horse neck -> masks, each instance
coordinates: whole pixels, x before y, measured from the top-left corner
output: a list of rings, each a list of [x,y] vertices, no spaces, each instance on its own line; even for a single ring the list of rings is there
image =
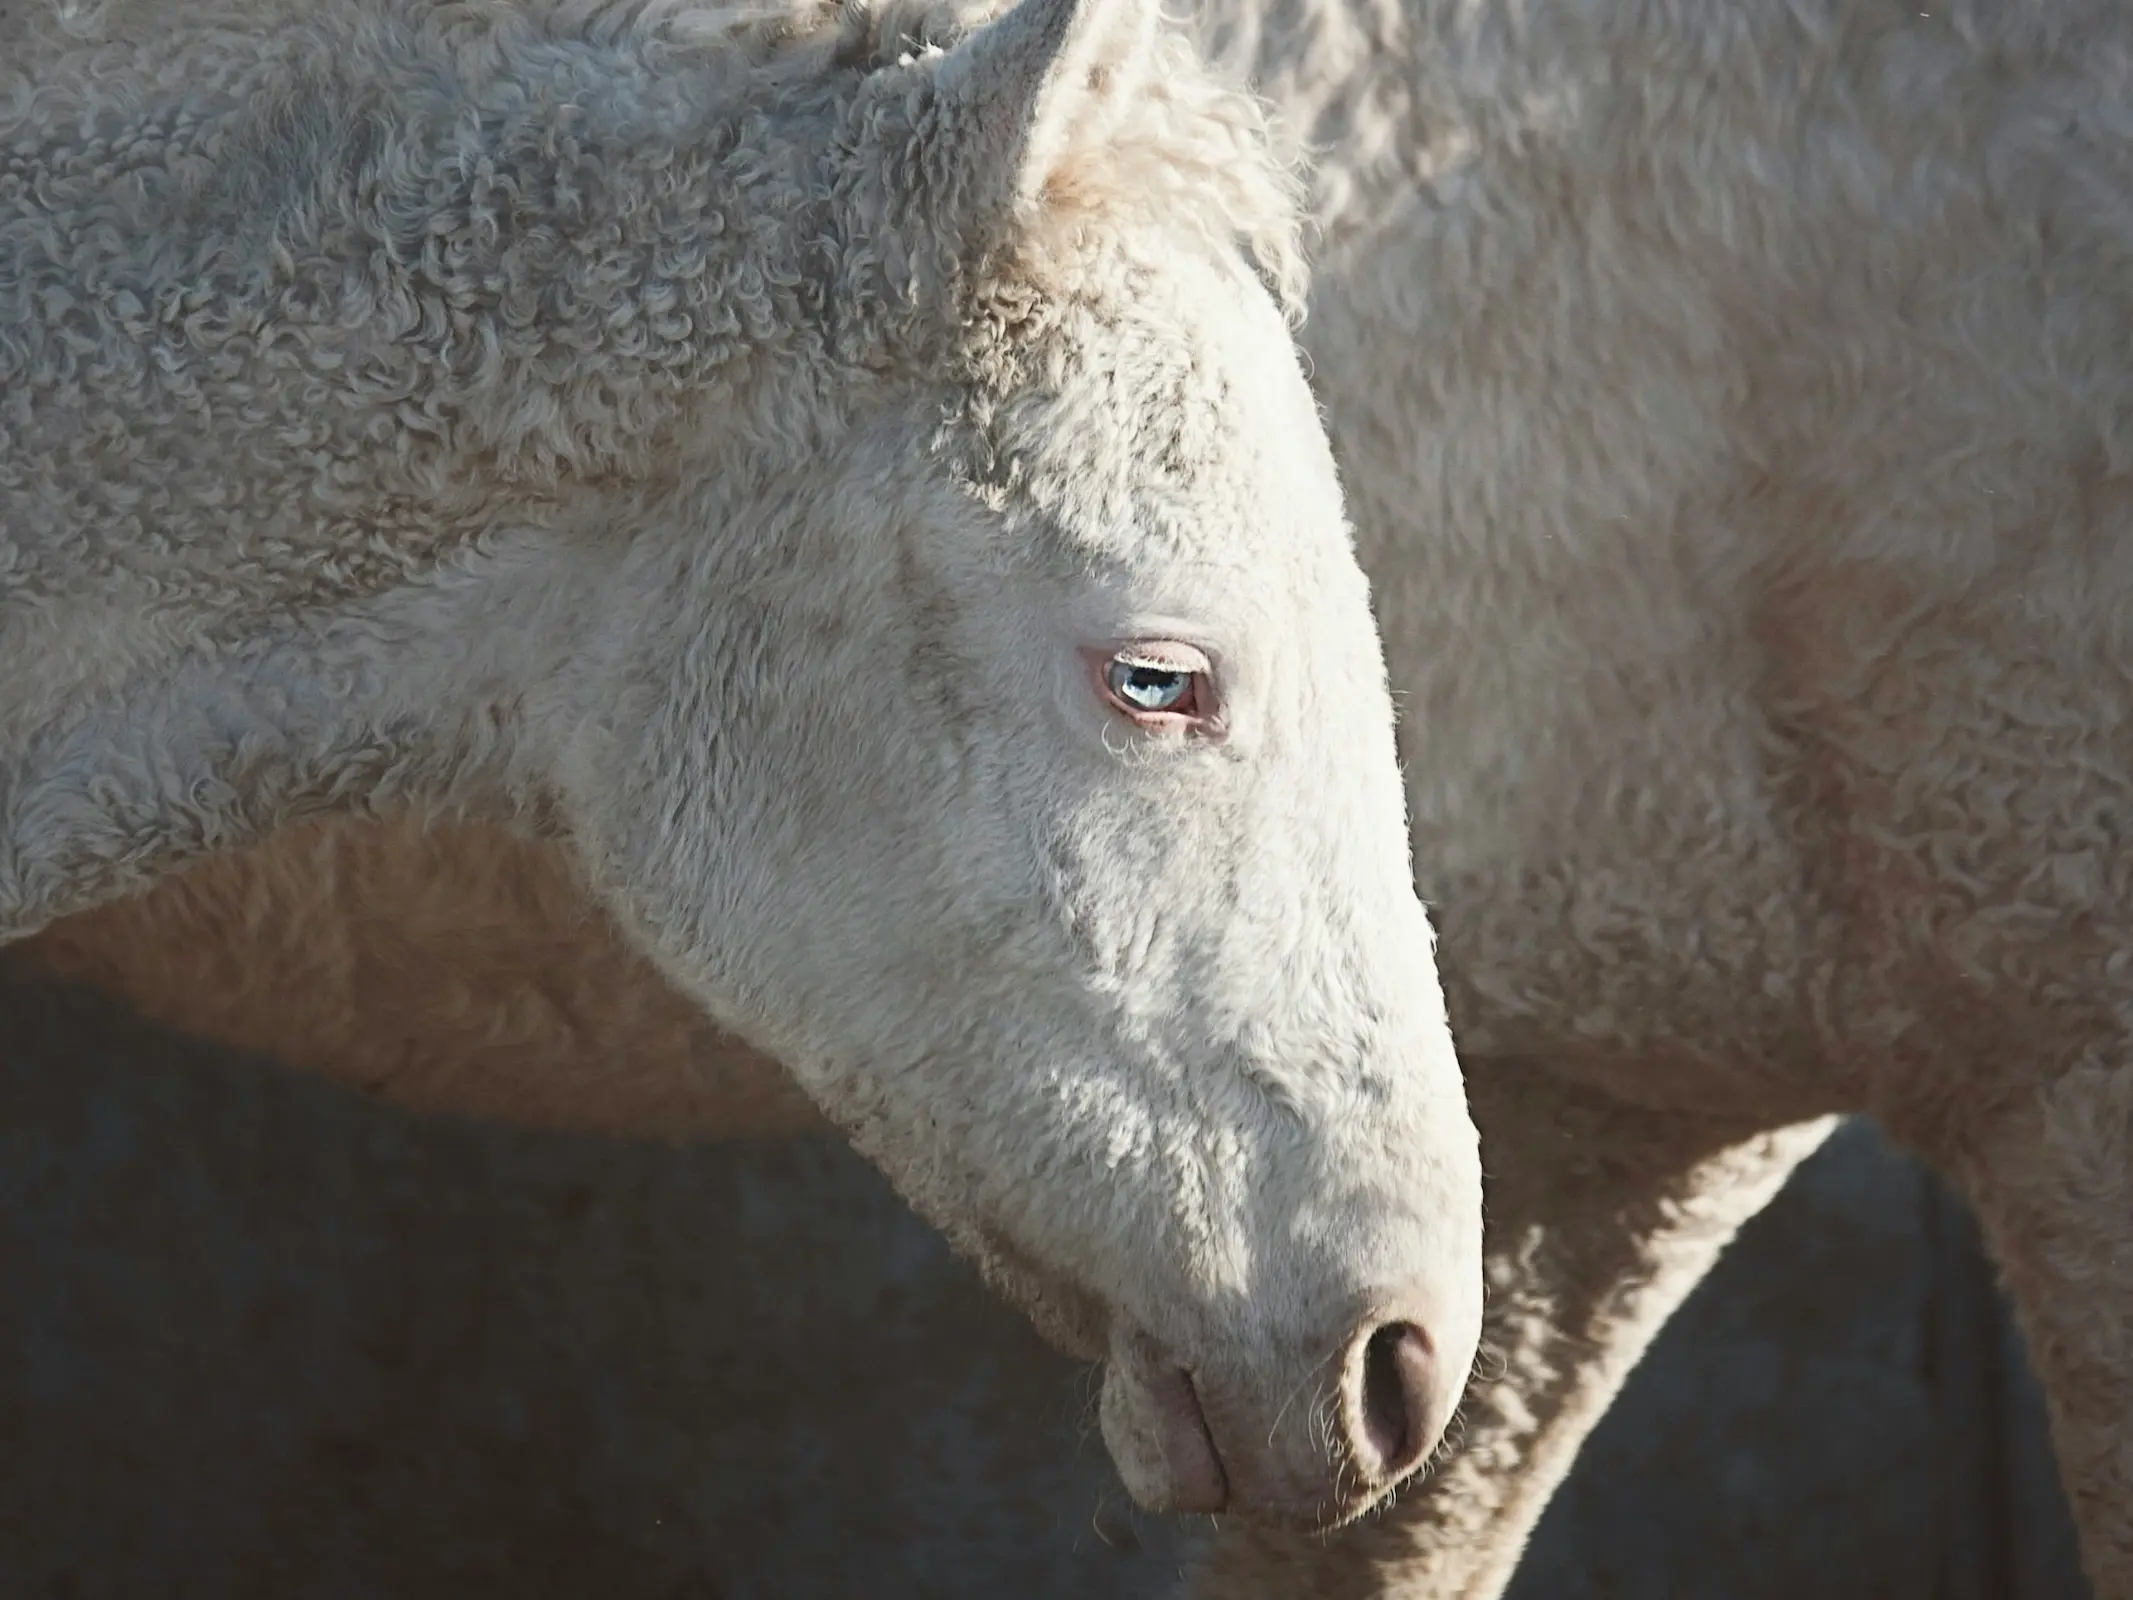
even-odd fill
[[[212,627],[385,593],[493,536],[568,519],[590,498],[630,492],[679,469],[699,478],[772,442],[789,450],[836,388],[821,349],[819,275],[803,269],[819,224],[808,113],[781,109],[749,61],[710,53],[663,65],[647,47],[553,38],[506,20],[481,49],[416,28],[372,29],[328,4],[311,32],[174,44],[202,54],[202,82],[139,112],[140,141],[163,150],[137,200],[114,204],[123,173],[68,140],[66,96],[98,105],[97,74],[45,70],[53,85],[0,114],[0,147],[46,169],[51,181],[0,207],[0,306],[18,339],[0,353],[0,390],[18,376],[31,406],[10,430],[0,494],[15,611],[107,608],[129,588]],[[100,427],[80,426],[81,404],[33,399],[58,373],[89,393]]]
[[[250,846],[290,824],[317,817],[388,814],[405,810],[539,819],[543,812],[536,751],[525,732],[524,702],[577,639],[579,595],[597,584],[603,553],[582,542],[542,538],[528,547],[478,555],[433,581],[363,601],[259,623],[234,640],[193,650],[153,672],[133,672],[108,691],[82,697],[26,736],[0,737],[0,946],[61,917],[122,897],[207,854]]]
[[[808,241],[824,231],[810,124],[781,110],[736,62],[692,72],[660,72],[635,52],[543,51],[543,65],[453,93],[378,162],[397,192],[376,202],[413,216],[431,237],[406,233],[392,242],[393,272],[378,309],[416,323],[415,354],[434,399],[465,417],[463,446],[506,483],[641,482],[685,432],[752,446],[821,366],[821,274],[807,271]]]
[[[205,852],[242,845],[306,816],[419,806],[511,811],[528,790],[515,707],[570,620],[537,608],[569,601],[573,560],[603,561],[647,499],[805,444],[826,378],[808,346],[818,321],[793,240],[810,237],[808,150],[784,137],[740,70],[662,71],[627,51],[524,35],[471,62],[434,42],[355,29],[334,48],[238,40],[259,56],[206,86],[196,106],[143,113],[173,146],[129,236],[113,228],[109,178],[43,124],[0,115],[0,148],[31,149],[54,178],[35,214],[7,206],[0,241],[19,246],[0,380],[19,362],[25,383],[0,474],[0,669],[14,668],[0,702],[0,942],[135,888]],[[101,430],[79,427],[83,405],[35,399],[62,373],[84,390]]]

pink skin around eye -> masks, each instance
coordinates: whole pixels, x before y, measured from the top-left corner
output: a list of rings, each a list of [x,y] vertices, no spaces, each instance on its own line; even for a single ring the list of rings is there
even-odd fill
[[[1215,734],[1220,731],[1219,705],[1214,690],[1212,664],[1200,649],[1174,640],[1135,640],[1108,646],[1085,648],[1081,653],[1088,664],[1100,699],[1109,711],[1143,728],[1157,732]],[[1190,711],[1154,711],[1127,704],[1113,692],[1107,675],[1111,664],[1123,656],[1131,662],[1194,675]]]

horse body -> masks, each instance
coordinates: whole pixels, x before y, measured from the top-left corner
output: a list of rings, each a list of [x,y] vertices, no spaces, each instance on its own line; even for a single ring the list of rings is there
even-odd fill
[[[2133,1593],[2133,1375],[2119,1351],[2133,1314],[2124,1184],[2130,1150],[2124,875],[2133,809],[2127,419],[2133,415],[2133,146],[2121,88],[2133,30],[2111,6],[1726,4],[1463,6],[1408,0],[1400,6],[1224,7],[1221,33],[1327,156],[1317,189],[1324,237],[1304,336],[1341,459],[1402,712],[1418,884],[1439,918],[1446,989],[1489,1168],[1491,1326],[1504,1377],[1471,1396],[1461,1454],[1391,1516],[1328,1548],[1240,1534],[1203,1577],[1208,1595],[1492,1594],[1606,1398],[1733,1231],[1843,1112],[1867,1114],[1946,1173],[1978,1210],[2050,1394],[2061,1467],[2098,1595]]]
[[[1403,715],[1416,878],[1443,921],[1446,986],[1490,1163],[1491,1338],[1503,1370],[1470,1397],[1462,1448],[1390,1514],[1328,1542],[1227,1530],[1201,1582],[1214,1595],[1494,1594],[1580,1441],[1662,1320],[1840,1111],[1871,1113],[1950,1175],[1976,1205],[2023,1312],[2098,1594],[2133,1593],[2122,1332],[2133,1320],[2123,1196],[2128,1139],[2122,866],[2133,762],[2126,738],[2128,292],[2127,22],[2109,6],[1729,4],[1213,6],[1200,24],[1210,47],[1239,59],[1322,157],[1315,194],[1322,242],[1304,335],[1346,480]],[[155,906],[141,902],[53,957],[71,971],[128,956],[132,990],[156,1005]]]

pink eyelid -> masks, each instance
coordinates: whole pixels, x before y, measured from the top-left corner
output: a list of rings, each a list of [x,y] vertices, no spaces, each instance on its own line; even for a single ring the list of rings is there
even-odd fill
[[[1213,665],[1205,652],[1175,640],[1129,640],[1106,646],[1085,647],[1082,651],[1099,697],[1110,712],[1151,731],[1192,732],[1208,735],[1221,732],[1220,702],[1214,686]],[[1111,690],[1108,680],[1108,667],[1120,657],[1165,670],[1190,673],[1195,677],[1195,711],[1190,713],[1149,711],[1121,702]]]

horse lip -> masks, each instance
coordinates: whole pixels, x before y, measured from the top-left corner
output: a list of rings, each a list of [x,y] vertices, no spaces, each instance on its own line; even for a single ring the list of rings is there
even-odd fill
[[[1124,1324],[1115,1329],[1110,1359],[1118,1377],[1138,1399],[1138,1427],[1144,1446],[1151,1445],[1164,1464],[1163,1504],[1142,1498],[1144,1506],[1170,1514],[1218,1514],[1231,1506],[1230,1476],[1215,1439],[1214,1428],[1190,1370],[1174,1360],[1143,1330]]]
[[[1170,1392],[1153,1396],[1166,1410],[1175,1407],[1174,1422],[1180,1433],[1196,1433],[1198,1442],[1205,1452],[1210,1477],[1201,1487],[1204,1493],[1198,1502],[1180,1509],[1215,1514],[1227,1509],[1231,1503],[1230,1477],[1210,1419],[1191,1371],[1181,1366],[1173,1366],[1163,1377],[1163,1389]]]

